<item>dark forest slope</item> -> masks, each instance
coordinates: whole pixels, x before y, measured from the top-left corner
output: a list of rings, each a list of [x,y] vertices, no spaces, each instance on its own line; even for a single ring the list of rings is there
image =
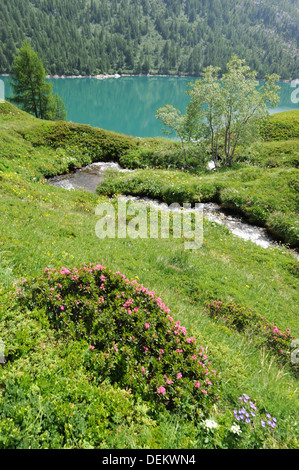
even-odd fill
[[[299,8],[296,0],[90,0],[0,0],[0,73],[10,72],[13,55],[24,38],[30,39],[33,46],[42,59],[49,74],[88,74],[121,72],[136,73],[150,73],[200,75],[203,67],[212,64],[224,68],[233,53],[245,59],[250,66],[258,71],[259,77],[276,71],[283,79],[294,79],[298,77]]]

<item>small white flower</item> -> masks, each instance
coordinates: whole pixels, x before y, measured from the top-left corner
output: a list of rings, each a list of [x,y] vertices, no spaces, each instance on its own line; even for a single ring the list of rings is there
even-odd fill
[[[236,434],[240,435],[242,432],[240,426],[236,424],[235,424],[231,426],[230,430],[235,434]]]
[[[205,422],[205,427],[208,428],[218,428],[219,426],[215,421],[208,419]]]

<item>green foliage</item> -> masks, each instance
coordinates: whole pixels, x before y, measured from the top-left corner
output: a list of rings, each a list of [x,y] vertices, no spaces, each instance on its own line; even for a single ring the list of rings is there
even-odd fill
[[[163,132],[170,135],[174,132],[181,142],[184,158],[185,166],[188,167],[186,152],[185,143],[191,140],[192,135],[192,131],[189,125],[189,118],[187,114],[183,115],[178,109],[171,105],[165,105],[157,110],[156,114],[156,118],[162,121],[162,122],[166,128],[163,128]]]
[[[87,341],[90,346],[82,359],[88,370],[92,372],[95,379],[99,384],[106,379],[125,389],[129,388],[136,395],[149,402],[152,409],[164,407],[171,410],[176,409],[193,418],[206,412],[214,401],[217,388],[216,372],[209,368],[204,349],[197,346],[195,338],[188,336],[186,328],[181,325],[180,321],[175,322],[169,314],[169,310],[157,295],[135,281],[130,281],[118,271],[114,274],[100,265],[88,265],[71,271],[63,267],[60,271],[46,268],[43,276],[37,279],[25,280],[17,291],[20,303],[30,309],[43,308],[52,327],[61,332],[63,337]]]
[[[66,110],[65,105],[62,99],[59,95],[55,93],[51,98],[50,103],[50,111],[48,117],[48,119],[55,121],[66,121],[67,119],[67,114]]]
[[[299,110],[293,110],[295,111],[290,111],[278,113],[271,116],[268,122],[262,131],[263,138],[267,141],[283,141],[291,139],[299,139]]]
[[[47,83],[45,80],[46,73],[40,58],[27,41],[24,41],[17,55],[14,59],[12,67],[11,84],[13,91],[13,95],[10,100],[19,106],[25,111],[33,115],[37,118],[51,120],[66,119],[66,112],[64,104],[61,98],[56,94],[52,97],[52,84]]]
[[[3,21],[0,49],[0,73],[10,73],[13,57],[19,44],[25,39],[29,39],[32,45],[42,59],[49,74],[85,75],[104,73],[136,73],[182,74],[201,76],[203,68],[210,65],[221,66],[222,72],[233,53],[245,58],[251,67],[255,69],[260,77],[273,72],[279,73],[284,79],[296,78],[298,73],[298,46],[295,39],[297,33],[298,13],[295,3],[291,0],[279,1],[265,0],[262,5],[245,0],[240,9],[238,0],[226,0],[209,2],[197,0],[189,0],[184,2],[159,0],[146,1],[142,0],[106,1],[73,0],[71,5],[55,0],[12,0],[8,2],[1,0],[0,4]],[[43,32],[46,32],[46,43]]]
[[[128,153],[122,156],[119,161],[120,165],[124,168],[130,169],[145,168],[148,166],[147,163],[153,161],[154,152],[149,150],[145,151],[141,150],[136,150],[136,151]]]
[[[24,133],[24,138],[32,143],[33,146],[38,146],[47,145],[53,148],[66,147],[78,147],[82,149],[86,149],[91,156],[93,161],[114,160],[118,160],[123,153],[136,146],[136,142],[133,138],[113,132],[91,127],[92,126],[72,123],[56,122],[58,123],[49,123],[35,128]]]
[[[213,302],[206,304],[206,309],[211,317],[215,320],[222,320],[227,327],[234,328],[238,331],[251,335],[257,336],[260,346],[268,348],[275,354],[282,363],[287,364],[298,377],[299,371],[298,364],[291,362],[291,345],[294,338],[288,327],[285,333],[277,327],[274,322],[271,322],[255,311],[251,308],[247,308],[231,302],[229,304],[214,300]]]
[[[299,168],[299,140],[291,139],[292,140],[272,141],[255,143],[249,148],[240,150],[236,156],[238,162],[245,162],[250,165],[255,165],[267,168],[290,167]],[[291,112],[289,116],[291,119]]]
[[[5,366],[1,366],[0,375],[0,402],[1,406],[0,419],[0,449],[9,449],[48,448],[52,449],[69,448],[99,448],[104,446],[109,437],[122,429],[141,442],[142,426],[148,430],[156,424],[149,416],[149,409],[146,404],[134,399],[132,394],[106,382],[95,386],[92,376],[85,367],[83,358],[88,350],[88,344],[84,341],[76,342],[60,340],[54,330],[49,327],[49,322],[42,309],[31,312],[25,309],[22,313],[11,293],[1,297],[1,313],[0,335],[5,344]]]
[[[84,377],[75,377],[75,371],[70,369],[74,376],[62,380],[57,377],[50,377],[40,374],[37,379],[30,376],[28,372],[24,373],[22,377],[17,377],[8,380],[0,400],[2,410],[0,424],[0,449],[34,449],[43,448],[56,449],[101,448],[110,435],[114,435],[121,422],[123,429],[133,437],[135,433],[140,434],[140,426],[143,422],[149,426],[155,423],[146,414],[147,409],[145,404],[143,411],[140,405],[134,403],[133,397],[129,393],[106,384],[102,384],[100,388],[93,387]],[[66,362],[61,361],[61,365],[66,366]],[[75,359],[74,354],[70,356]]]
[[[147,149],[145,144],[141,143],[138,149],[132,152],[127,153],[121,157],[119,162],[122,167],[134,170],[135,169],[143,169],[147,168],[160,169],[181,169],[193,172],[204,169],[207,163],[208,156],[205,147],[194,144],[188,143],[185,148],[185,156],[182,149],[175,147],[169,143],[169,145],[159,149],[151,148]],[[186,159],[188,163],[186,168]]]
[[[156,116],[181,139],[183,150],[185,156],[185,142],[193,139],[200,140],[206,139],[210,147],[211,157],[215,167],[219,165],[219,159],[230,167],[235,156],[236,148],[254,141],[259,133],[261,124],[268,114],[267,107],[277,105],[279,101],[279,86],[275,83],[279,78],[276,74],[268,75],[264,84],[257,89],[258,81],[256,80],[257,72],[252,70],[246,65],[244,60],[240,60],[237,56],[233,56],[226,66],[227,72],[219,78],[220,68],[211,66],[204,69],[203,78],[197,80],[191,84],[188,93],[191,97],[187,109],[186,115],[182,115],[177,109],[170,105],[166,105],[158,110]]]

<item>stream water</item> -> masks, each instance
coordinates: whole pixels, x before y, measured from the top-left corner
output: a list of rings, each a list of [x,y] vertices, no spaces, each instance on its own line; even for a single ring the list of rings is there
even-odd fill
[[[264,228],[249,224],[240,217],[226,213],[220,206],[214,203],[203,203],[203,209],[204,217],[210,221],[226,226],[233,234],[245,240],[249,240],[258,245],[264,248],[275,247],[279,247],[279,243],[272,238]],[[115,170],[121,172],[129,172],[133,170],[122,169],[116,162],[97,162],[68,174],[54,177],[48,180],[48,184],[68,190],[84,190],[96,193],[96,189],[105,178],[105,171],[109,169]],[[167,204],[147,198],[139,198],[127,196],[126,199],[141,200],[147,204],[151,204],[157,207],[165,210],[169,210]],[[299,259],[299,254],[292,250],[288,250],[298,259]]]

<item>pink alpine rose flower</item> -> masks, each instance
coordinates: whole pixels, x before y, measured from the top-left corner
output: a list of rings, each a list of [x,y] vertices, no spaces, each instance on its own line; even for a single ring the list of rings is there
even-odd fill
[[[63,267],[60,272],[62,274],[71,274],[71,270],[70,272],[67,268]]]

